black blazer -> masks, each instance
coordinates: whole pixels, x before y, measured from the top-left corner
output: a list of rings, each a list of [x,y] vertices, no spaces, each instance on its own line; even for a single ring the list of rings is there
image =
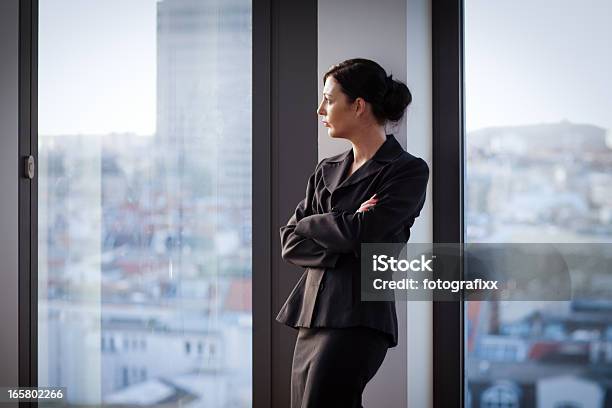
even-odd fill
[[[299,204],[286,225],[280,228],[282,258],[289,263],[306,268],[303,274],[275,319],[292,327],[341,327],[362,326],[377,329],[389,335],[391,348],[396,346],[398,337],[396,309],[394,301],[360,302],[360,261],[359,256],[361,243],[394,242],[408,242],[410,229],[424,204],[429,172],[426,162],[406,152],[392,135],[387,135],[387,139],[373,157],[346,179],[347,174],[353,161],[352,149],[321,161],[308,181],[306,196]],[[367,212],[355,213],[361,203],[369,199],[375,192],[380,201]]]

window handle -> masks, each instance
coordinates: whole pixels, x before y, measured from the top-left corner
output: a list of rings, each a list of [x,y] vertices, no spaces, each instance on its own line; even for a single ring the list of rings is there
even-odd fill
[[[30,155],[25,157],[24,163],[25,177],[29,179],[33,179],[35,175],[35,161],[34,156]]]

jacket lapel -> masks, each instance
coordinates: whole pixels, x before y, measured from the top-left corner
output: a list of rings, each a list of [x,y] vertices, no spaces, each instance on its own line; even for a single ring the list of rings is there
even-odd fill
[[[370,160],[365,163],[350,176],[341,183],[337,188],[342,188],[350,186],[356,184],[374,174],[378,172],[385,164],[377,161]]]
[[[346,187],[357,183],[376,173],[389,162],[396,159],[404,150],[391,133],[391,135],[387,135],[387,139],[372,158],[365,163],[350,176],[340,183],[342,176],[348,172],[353,161],[353,153],[351,149],[338,156],[335,160],[331,160],[323,164],[322,168],[323,180],[326,188],[332,193],[337,189]]]
[[[352,155],[352,151],[348,150],[345,154],[345,158],[340,161],[334,161],[328,162],[323,164],[322,168],[323,180],[326,188],[332,193],[339,187],[340,182],[342,175],[346,173],[349,170],[352,160],[350,160],[349,154]]]

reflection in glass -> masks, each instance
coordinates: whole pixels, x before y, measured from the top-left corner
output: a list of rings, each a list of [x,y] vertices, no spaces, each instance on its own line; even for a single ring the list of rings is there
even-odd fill
[[[465,0],[466,173],[464,186],[466,242],[529,243],[609,243],[612,239],[612,122],[609,72],[612,68],[612,55],[605,40],[611,35],[608,17],[612,12],[611,4],[604,0],[548,2]],[[595,298],[588,295],[612,290],[610,270],[595,271],[583,280],[587,266],[570,268],[571,283],[582,290],[568,302],[465,302],[465,391],[467,407],[602,407],[612,405],[612,298]]]
[[[39,29],[39,262],[38,325],[39,385],[67,387],[67,402],[72,405],[247,407],[252,405],[251,210],[251,4],[249,0],[107,0],[103,1],[55,0],[40,2]]]

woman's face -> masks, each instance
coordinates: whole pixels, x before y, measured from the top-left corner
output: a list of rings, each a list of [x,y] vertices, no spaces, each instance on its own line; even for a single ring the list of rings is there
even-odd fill
[[[348,98],[341,89],[340,84],[336,81],[334,77],[330,75],[325,82],[323,92],[323,98],[318,108],[317,113],[323,117],[322,122],[328,129],[328,134],[333,138],[345,138],[349,135],[351,130],[356,125],[355,116],[355,112],[353,112],[353,104],[349,102]]]

